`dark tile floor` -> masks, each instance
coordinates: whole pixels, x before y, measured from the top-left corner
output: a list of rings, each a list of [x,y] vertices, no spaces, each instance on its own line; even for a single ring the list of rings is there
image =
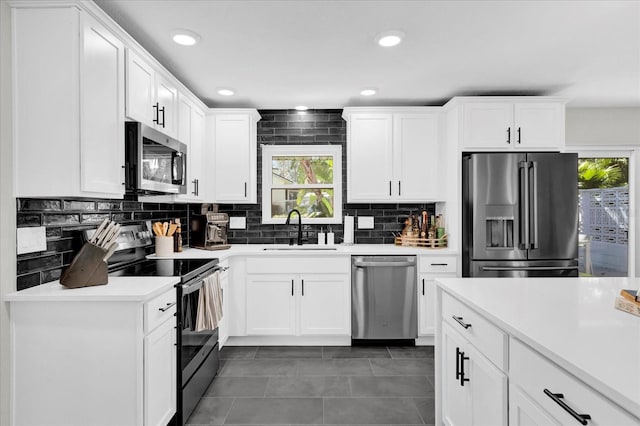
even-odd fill
[[[221,368],[218,376],[210,386],[187,423],[191,425],[407,425],[434,424],[434,370],[433,347],[358,347],[225,347],[221,352]]]

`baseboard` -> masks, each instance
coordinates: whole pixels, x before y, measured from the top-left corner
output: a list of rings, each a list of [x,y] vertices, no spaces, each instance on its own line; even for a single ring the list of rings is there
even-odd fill
[[[351,346],[351,336],[229,336],[224,346]]]
[[[415,345],[418,346],[435,346],[435,336],[431,335],[429,336],[419,336],[415,341]]]

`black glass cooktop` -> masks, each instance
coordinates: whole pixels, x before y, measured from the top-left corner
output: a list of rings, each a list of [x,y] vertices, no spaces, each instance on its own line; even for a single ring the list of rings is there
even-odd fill
[[[218,259],[146,259],[114,271],[109,274],[112,276],[170,276],[181,277],[184,282],[213,268],[218,263]]]

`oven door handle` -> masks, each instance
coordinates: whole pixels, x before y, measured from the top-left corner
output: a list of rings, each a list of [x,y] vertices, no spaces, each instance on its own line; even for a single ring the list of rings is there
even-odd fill
[[[189,283],[182,285],[178,284],[182,289],[182,294],[185,295],[192,293],[202,288],[204,282],[204,278],[208,277],[216,272],[221,271],[221,268],[217,267],[201,275],[194,280]]]

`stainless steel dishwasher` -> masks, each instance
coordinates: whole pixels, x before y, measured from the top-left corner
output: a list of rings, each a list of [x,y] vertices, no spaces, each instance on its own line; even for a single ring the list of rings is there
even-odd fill
[[[416,339],[417,333],[416,256],[352,256],[352,339],[371,339],[380,340],[403,339]]]

